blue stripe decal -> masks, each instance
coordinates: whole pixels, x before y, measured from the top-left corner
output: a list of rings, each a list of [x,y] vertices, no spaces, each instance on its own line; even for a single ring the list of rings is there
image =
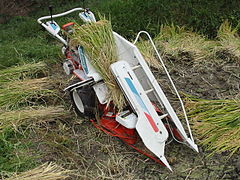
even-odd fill
[[[54,23],[50,23],[51,27],[55,30],[57,29],[57,27]]]
[[[131,80],[129,78],[125,78],[125,79],[127,83],[134,95],[137,101],[143,109],[144,113],[153,129],[156,132],[160,131],[159,130],[150,114],[147,108],[139,94]]]
[[[80,61],[83,69],[84,69],[85,73],[88,74],[89,73],[86,61],[86,57],[84,53],[84,49],[81,45],[78,49],[80,57]]]
[[[126,81],[132,92],[133,92],[135,97],[137,101],[144,110],[145,112],[149,114],[149,112],[145,104],[139,94],[131,80],[129,78],[125,78]]]

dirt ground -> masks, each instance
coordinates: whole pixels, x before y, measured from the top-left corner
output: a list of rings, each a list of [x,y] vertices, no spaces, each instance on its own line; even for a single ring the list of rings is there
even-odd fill
[[[208,157],[209,153],[203,147],[199,146],[200,153],[195,152],[186,146],[173,141],[166,146],[166,156],[172,166],[173,172],[172,172],[131,148],[116,137],[112,137],[97,129],[93,126],[89,120],[76,117],[73,112],[73,117],[66,119],[59,119],[34,129],[31,133],[31,137],[35,142],[36,146],[32,150],[39,155],[39,162],[43,163],[49,161],[54,161],[68,169],[75,169],[77,173],[69,179],[153,179],[164,179],[195,180],[240,179],[240,158],[238,153],[230,158],[225,153]],[[166,64],[179,91],[199,98],[212,99],[228,98],[239,97],[240,81],[240,65],[234,61],[226,61],[220,58],[214,61],[204,60],[200,62],[192,62],[188,54],[183,54],[181,61],[165,55]],[[174,94],[169,86],[165,73],[153,68],[154,73],[162,87],[170,99],[175,102]],[[59,82],[65,82],[59,84],[60,90],[67,107],[72,111],[68,94],[62,92],[62,90],[66,83],[60,71],[59,75],[54,73],[53,77],[58,79]],[[197,145],[199,140],[195,137]],[[61,71],[61,66],[56,68]]]

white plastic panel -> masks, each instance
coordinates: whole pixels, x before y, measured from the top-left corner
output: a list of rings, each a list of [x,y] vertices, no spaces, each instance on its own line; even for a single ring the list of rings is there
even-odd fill
[[[109,95],[108,92],[109,92],[107,87],[105,83],[101,82],[98,83],[94,85],[93,84],[93,88],[95,92],[100,103],[103,104],[107,103],[108,99],[109,99]]]
[[[139,70],[135,72],[138,79],[142,87],[146,90],[153,88],[155,93],[151,94],[150,98],[151,100],[155,100],[155,99],[162,105],[163,105],[169,115],[176,126],[179,132],[184,140],[187,144],[189,146],[198,152],[198,148],[196,144],[188,137],[178,117],[167,98],[157,81],[151,71],[137,47],[125,39],[121,36],[114,32],[114,36],[116,41],[117,49],[119,49],[119,61],[124,60],[128,62],[131,68],[132,68],[137,65],[141,65],[141,70],[139,67]],[[156,96],[153,99],[152,96]]]
[[[129,64],[125,61],[119,61],[112,64],[111,69],[119,85],[120,85],[132,106],[137,114],[138,118],[136,126],[136,129],[144,143],[146,147],[156,155],[165,165],[171,169],[164,155],[164,151],[165,143],[168,137],[168,132],[159,117],[152,104],[141,85],[136,76],[132,70]]]

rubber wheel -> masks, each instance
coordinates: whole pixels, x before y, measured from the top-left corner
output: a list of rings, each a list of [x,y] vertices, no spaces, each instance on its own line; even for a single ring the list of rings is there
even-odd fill
[[[77,114],[81,117],[85,117],[91,118],[95,116],[96,108],[95,106],[96,102],[96,96],[94,91],[91,87],[87,86],[85,86],[78,89],[71,91],[70,94],[73,106],[74,109]]]

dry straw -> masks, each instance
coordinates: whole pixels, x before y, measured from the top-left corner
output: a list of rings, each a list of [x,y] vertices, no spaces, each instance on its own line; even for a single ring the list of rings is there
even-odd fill
[[[22,65],[9,68],[5,69],[0,71],[0,84],[11,81],[16,80],[22,80],[26,78],[34,78],[38,76],[40,74],[46,75],[47,73],[46,67],[47,68],[46,64],[42,62],[37,62],[39,63],[30,63]]]
[[[53,84],[52,80],[46,77],[45,78],[33,79],[26,79],[23,81],[11,81],[7,83],[2,84],[0,88],[0,107],[3,109],[9,109],[16,108],[23,104],[33,104],[39,100],[44,98],[45,97],[51,97],[55,95],[56,95],[56,90],[54,90]]]
[[[58,119],[62,119],[66,118],[70,116],[70,113],[60,106],[52,106],[48,107],[29,107],[22,110],[10,111],[6,111],[0,112],[0,133],[6,129],[12,128],[16,128],[24,124],[35,124]]]
[[[200,100],[194,99],[194,101],[189,101],[187,107],[188,107],[189,115],[193,121],[193,127],[196,133],[198,134],[202,144],[206,146],[208,149],[213,151],[213,153],[220,153],[226,151],[230,152],[230,156],[237,152],[240,148],[240,100]]]
[[[74,171],[70,170],[67,170],[58,165],[54,163],[46,163],[34,169],[27,171],[15,176],[5,179],[6,180],[61,180],[69,178],[72,174],[73,176]]]
[[[110,70],[110,65],[117,61],[117,53],[116,46],[112,31],[112,27],[110,22],[106,20],[100,20],[99,22],[86,24],[81,26],[77,25],[75,26],[75,30],[72,36],[70,44],[72,48],[74,48],[79,45],[83,46],[91,62],[94,67],[101,75],[109,90],[109,102],[113,101],[114,105],[120,110],[122,109],[125,103],[124,97],[121,91],[116,83],[114,78]]]

